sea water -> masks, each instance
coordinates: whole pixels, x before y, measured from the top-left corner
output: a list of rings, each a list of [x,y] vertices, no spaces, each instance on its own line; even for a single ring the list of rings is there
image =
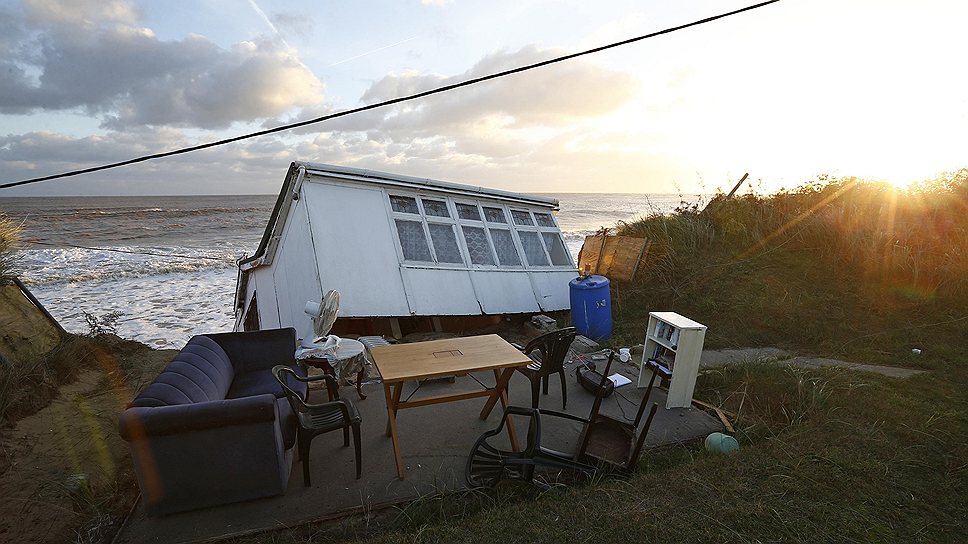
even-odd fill
[[[118,197],[56,197],[0,198],[0,212],[21,225],[22,250],[18,252],[18,274],[35,295],[69,332],[88,333],[88,318],[102,319],[111,312],[121,312],[116,323],[118,335],[159,348],[180,348],[194,334],[232,330],[234,323],[233,301],[238,275],[237,260],[256,251],[275,201],[275,195],[240,196]],[[634,194],[553,194],[561,203],[557,216],[566,244],[575,259],[586,234],[652,213],[667,213],[681,204],[701,201],[700,195]]]

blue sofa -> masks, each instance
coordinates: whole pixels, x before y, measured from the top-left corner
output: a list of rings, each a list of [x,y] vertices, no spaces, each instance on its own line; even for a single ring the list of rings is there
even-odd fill
[[[285,493],[291,465],[297,422],[282,388],[271,373],[272,367],[279,364],[289,365],[304,377],[306,371],[294,361],[296,334],[294,328],[194,336],[153,382],[143,389],[122,414],[119,426],[121,435],[130,445],[136,474],[148,515],[155,516]],[[292,383],[293,388],[304,395],[306,383]]]

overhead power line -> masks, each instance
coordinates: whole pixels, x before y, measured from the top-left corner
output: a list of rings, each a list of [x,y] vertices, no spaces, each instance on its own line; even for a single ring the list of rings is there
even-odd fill
[[[697,26],[742,13],[754,10],[781,0],[769,0],[736,10],[708,17],[688,23],[590,49],[479,77],[417,93],[306,120],[246,134],[170,151],[142,156],[118,162],[46,176],[0,184],[0,189],[4,189],[24,185],[95,172],[191,152],[223,145],[305,126],[374,109],[380,108],[437,94],[557,63],[685,29]]]

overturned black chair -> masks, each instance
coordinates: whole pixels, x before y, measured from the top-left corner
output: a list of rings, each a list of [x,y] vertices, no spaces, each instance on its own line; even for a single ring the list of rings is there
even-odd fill
[[[536,467],[545,467],[576,472],[580,475],[592,475],[595,471],[595,467],[573,460],[573,455],[545,448],[541,444],[541,419],[549,417],[558,417],[585,423],[583,418],[564,413],[522,407],[508,406],[498,427],[481,435],[472,448],[465,467],[465,477],[467,485],[471,488],[493,488],[499,481],[509,479],[535,483],[534,476]],[[517,452],[498,448],[493,443],[503,432],[505,425],[511,424],[508,418],[513,415],[529,417],[527,444],[523,451]]]
[[[300,377],[288,366],[278,365],[271,370],[282,386],[299,423],[297,438],[299,457],[303,467],[305,486],[310,486],[309,457],[311,442],[315,436],[339,429],[343,429],[344,446],[349,446],[349,432],[352,427],[355,453],[356,479],[361,478],[361,446],[360,429],[361,417],[350,399],[339,399],[337,379],[329,374],[307,377]],[[335,398],[327,403],[311,404],[292,389],[287,382],[287,378],[294,378],[301,382],[309,382],[326,380],[333,386],[329,389],[334,392]]]
[[[539,408],[539,387],[543,383],[543,393],[548,395],[549,375],[557,373],[560,378],[562,397],[562,409],[566,408],[567,398],[567,387],[563,365],[569,349],[576,336],[576,327],[569,327],[547,333],[533,339],[521,350],[533,360],[531,364],[515,369],[527,376],[531,382],[532,394],[532,408]]]
[[[665,376],[669,371],[651,360],[647,365],[654,373],[632,424],[599,413],[603,397],[597,395],[587,419],[561,412],[511,406],[507,407],[498,429],[483,433],[473,446],[466,462],[465,479],[470,488],[493,488],[501,479],[514,479],[535,483],[534,473],[537,466],[576,472],[580,475],[592,475],[601,466],[609,466],[623,470],[632,470],[636,465],[658,406],[654,402],[644,426],[640,425],[657,379]],[[583,423],[583,429],[579,437],[579,446],[576,452],[569,454],[545,448],[541,444],[541,426],[543,418],[560,418]],[[529,417],[528,441],[524,450],[518,452],[501,449],[494,444],[495,437],[501,434],[511,415]],[[611,352],[598,389],[602,392],[615,355]]]

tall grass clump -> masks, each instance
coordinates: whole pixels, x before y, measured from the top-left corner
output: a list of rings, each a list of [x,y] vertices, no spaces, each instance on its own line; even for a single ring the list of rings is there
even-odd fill
[[[0,214],[0,280],[13,276],[16,257],[14,248],[19,238],[20,226],[7,218],[2,214]]]

